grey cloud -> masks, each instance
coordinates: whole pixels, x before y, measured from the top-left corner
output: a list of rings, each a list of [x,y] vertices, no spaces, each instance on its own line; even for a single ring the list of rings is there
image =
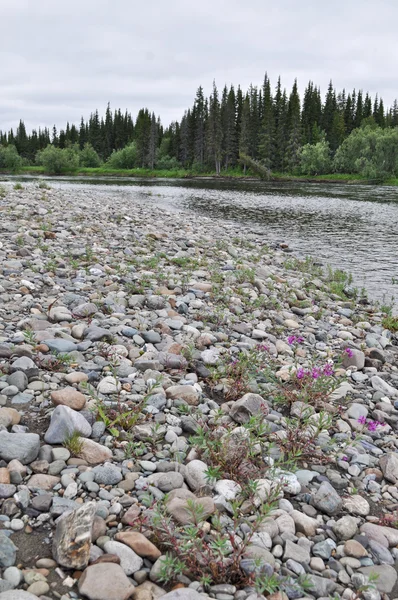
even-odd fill
[[[260,86],[266,69],[274,86],[279,74],[288,89],[297,76],[301,93],[310,78],[325,92],[331,77],[337,89],[362,89],[381,94],[386,104],[391,104],[397,94],[394,83],[398,54],[395,29],[398,16],[398,4],[393,0],[336,0],[332,2],[281,0],[277,3],[270,0],[205,0],[198,2],[183,0],[152,0],[146,3],[136,0],[70,0],[66,2],[19,0],[1,0],[2,35],[0,41],[0,129],[15,127],[21,116],[30,127],[56,124],[60,128],[66,121],[77,122],[96,108],[102,112],[109,100],[113,108],[129,109],[133,115],[144,105],[160,115],[164,124],[181,117],[183,112],[191,103],[199,84],[209,93],[214,78],[219,86],[240,83],[245,89],[251,82]]]

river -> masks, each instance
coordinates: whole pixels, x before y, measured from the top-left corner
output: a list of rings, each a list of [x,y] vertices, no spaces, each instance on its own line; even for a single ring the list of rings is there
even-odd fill
[[[144,201],[187,212],[194,218],[203,215],[219,220],[232,220],[250,227],[252,231],[261,234],[266,244],[284,240],[298,257],[310,256],[323,263],[351,272],[356,286],[367,289],[369,296],[386,304],[394,302],[396,313],[398,297],[398,188],[383,186],[293,183],[280,182],[208,180],[148,180],[124,178],[117,179],[61,178],[51,178],[49,182],[52,187],[85,188],[91,187],[102,192],[122,194],[128,207],[129,198],[140,198]],[[33,178],[16,178],[27,181]]]

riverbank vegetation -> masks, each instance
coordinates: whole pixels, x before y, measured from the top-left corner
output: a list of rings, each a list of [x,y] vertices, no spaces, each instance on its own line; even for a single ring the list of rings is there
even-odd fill
[[[38,129],[28,133],[22,119],[15,131],[0,132],[0,171],[57,174],[78,174],[174,177],[223,175],[236,177],[251,175],[262,178],[299,177],[320,177],[345,181],[362,179],[380,181],[398,178],[398,102],[386,110],[382,99],[357,90],[336,92],[331,81],[323,101],[320,88],[309,82],[301,100],[296,80],[288,95],[279,78],[274,92],[267,74],[261,87],[251,85],[247,91],[231,86],[220,93],[214,83],[211,95],[206,98],[201,87],[197,91],[193,106],[187,110],[180,121],[163,128],[160,118],[146,108],[140,110],[134,122],[130,112],[111,111],[109,104],[103,118],[96,110],[86,121],[82,118],[79,126],[67,123],[65,129]]]

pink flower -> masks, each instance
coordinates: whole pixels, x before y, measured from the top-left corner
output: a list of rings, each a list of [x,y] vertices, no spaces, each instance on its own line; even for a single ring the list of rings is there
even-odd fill
[[[353,352],[352,349],[348,348],[347,347],[345,351],[347,355],[351,358],[353,356]]]
[[[364,416],[362,416],[358,418],[358,423],[362,424],[366,424],[366,417]]]
[[[316,367],[313,367],[311,375],[313,379],[315,379],[319,378],[321,374],[320,369]]]
[[[347,460],[348,462],[348,457],[347,456],[343,456],[342,459],[342,460],[346,462]]]
[[[376,431],[379,426],[383,426],[382,425],[379,421],[375,420],[377,421],[369,421],[368,426],[368,430],[371,431]]]
[[[334,369],[332,364],[328,363],[324,365],[323,370],[323,374],[326,376],[333,376],[334,374]]]
[[[297,371],[296,375],[297,379],[303,379],[305,377],[306,373],[302,366]]]

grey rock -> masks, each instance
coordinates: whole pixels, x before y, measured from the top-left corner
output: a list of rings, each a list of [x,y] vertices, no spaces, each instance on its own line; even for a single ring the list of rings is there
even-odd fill
[[[363,567],[358,570],[364,574],[368,576],[372,574],[378,576],[374,583],[378,591],[382,593],[390,594],[394,588],[397,580],[397,572],[395,568],[389,565],[373,565],[375,566]]]
[[[15,386],[19,391],[23,392],[26,388],[28,385],[28,378],[26,375],[23,371],[15,371],[15,372],[9,375],[7,379],[7,383],[11,386]]]
[[[23,464],[28,464],[32,462],[37,458],[40,448],[40,438],[38,434],[30,433],[10,433],[6,431],[0,431],[0,458],[8,462],[14,459],[18,460]]]
[[[328,481],[324,481],[314,495],[312,496],[311,503],[314,507],[323,512],[329,515],[333,515],[339,511],[342,507],[342,499],[336,491]]]
[[[124,544],[116,541],[109,541],[105,543],[104,548],[105,552],[116,555],[120,558],[120,565],[126,575],[131,575],[140,570],[143,565],[143,559],[134,552],[131,548]]]
[[[174,471],[172,471],[165,473],[155,473],[149,476],[147,479],[148,484],[154,485],[158,488],[163,492],[167,493],[174,489],[178,489],[182,487],[184,483],[184,478],[182,474]]]
[[[23,372],[29,378],[39,375],[39,369],[31,358],[23,356],[14,361],[10,367],[11,374],[17,371]]]
[[[52,351],[60,353],[66,353],[74,351],[77,349],[77,345],[71,341],[60,338],[55,339],[51,339],[43,341],[49,348]]]
[[[390,452],[380,457],[379,464],[385,478],[392,483],[396,483],[398,480],[398,453]]]
[[[59,405],[54,410],[51,417],[50,425],[44,437],[47,444],[62,444],[65,440],[68,437],[77,431],[83,437],[89,437],[91,434],[91,427],[87,420],[78,412],[64,405]]]
[[[162,596],[162,600],[203,600],[203,595],[194,590],[190,588],[181,588],[172,591]]]
[[[86,567],[89,561],[91,541],[91,533],[96,507],[95,502],[88,502],[70,513],[65,515],[58,520],[52,546],[53,556],[57,563],[67,568],[80,569]]]
[[[250,417],[261,414],[265,417],[269,411],[268,406],[264,399],[260,395],[252,393],[248,393],[233,404],[230,411],[230,415],[233,420],[239,423],[245,423],[249,421]]]
[[[38,600],[37,596],[29,592],[19,589],[15,590],[12,590],[4,591],[0,593],[0,600]]]
[[[0,530],[0,567],[10,567],[14,565],[16,560],[16,556],[17,548],[11,540]]]
[[[114,485],[120,482],[123,478],[120,468],[111,463],[104,463],[103,465],[97,466],[93,469],[94,477],[95,482],[99,484]]]

